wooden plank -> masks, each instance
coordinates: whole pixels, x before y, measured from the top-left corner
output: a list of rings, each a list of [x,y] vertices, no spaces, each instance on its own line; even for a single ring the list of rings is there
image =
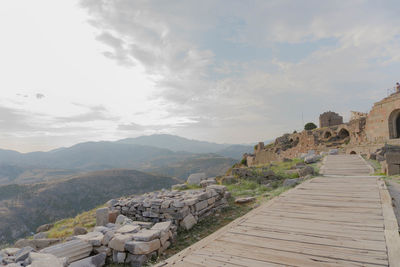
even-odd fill
[[[378,180],[377,182],[382,202],[382,207],[385,225],[385,236],[387,247],[389,262],[389,266],[400,266],[400,239],[398,226],[396,217],[393,210],[391,197],[383,180]]]
[[[225,241],[224,246],[228,243],[233,243],[248,247],[254,246],[268,250],[276,251],[276,253],[280,253],[282,251],[293,253],[303,254],[309,256],[315,256],[342,260],[381,265],[388,264],[386,251],[381,252],[379,251],[364,250],[344,247],[330,246],[300,242],[256,237],[242,236],[239,237],[234,234],[226,234],[214,242],[218,245],[218,241]]]

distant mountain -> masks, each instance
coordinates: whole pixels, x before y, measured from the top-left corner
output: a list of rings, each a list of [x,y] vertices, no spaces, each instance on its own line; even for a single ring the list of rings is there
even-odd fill
[[[124,139],[117,141],[117,143],[126,144],[131,144],[142,145],[161,148],[168,149],[175,152],[182,151],[193,153],[215,153],[227,157],[231,158],[240,159],[244,153],[252,152],[254,145],[241,145],[221,144],[209,142],[193,140],[173,135],[163,134],[154,134],[156,135],[142,136],[135,138],[130,138]]]
[[[21,153],[14,151],[0,149],[0,184],[21,183],[33,183],[66,177],[83,172],[116,168],[123,168],[143,170],[167,170],[169,174],[173,166],[181,166],[172,173],[183,173],[189,169],[181,164],[187,160],[201,159],[205,157],[212,158],[220,158],[220,156],[240,160],[243,154],[253,150],[253,146],[218,144],[193,140],[171,135],[152,135],[120,140],[115,142],[85,142],[66,148],[60,148],[47,152]],[[211,161],[207,165],[210,170],[222,169],[219,162],[215,161],[215,169]],[[199,171],[213,173],[205,168]]]
[[[64,218],[74,216],[79,213],[93,208],[113,198],[117,198],[126,195],[139,194],[164,188],[169,188],[180,181],[167,177],[149,174],[133,170],[118,169],[104,171],[92,172],[65,179],[44,183],[25,185],[13,185],[0,186],[0,243],[9,242],[28,234],[35,230],[37,226]]]

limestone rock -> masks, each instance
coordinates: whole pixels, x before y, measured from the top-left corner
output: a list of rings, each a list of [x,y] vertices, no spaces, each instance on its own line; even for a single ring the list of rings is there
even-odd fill
[[[145,255],[150,253],[159,249],[161,245],[159,239],[154,239],[154,240],[147,242],[137,241],[133,241],[127,242],[125,247],[127,251],[128,251],[132,254],[134,254]]]
[[[42,253],[46,253],[51,254],[60,258],[65,257],[67,258],[68,263],[69,263],[85,258],[89,256],[93,249],[92,244],[91,246],[88,242],[78,239],[74,240],[72,240],[67,242],[55,245],[41,250],[40,252]]]
[[[256,198],[254,197],[245,197],[241,198],[237,198],[235,199],[235,203],[240,204],[242,204],[252,202],[256,200]]]
[[[104,235],[100,232],[90,232],[84,235],[80,235],[76,236],[78,239],[83,240],[87,242],[93,246],[101,246]]]
[[[116,233],[126,234],[129,233],[134,233],[138,232],[141,228],[140,226],[136,225],[125,225],[120,228],[116,230]]]
[[[60,242],[60,239],[19,239],[15,244],[16,247],[22,248],[28,246],[29,246],[35,249],[35,250],[39,250],[50,246],[56,244]]]
[[[298,184],[301,180],[300,178],[296,178],[294,179],[288,179],[284,180],[283,185],[285,187],[292,187]]]
[[[109,210],[108,208],[101,208],[96,210],[96,226],[104,226],[109,222],[108,220],[109,214],[108,216]]]
[[[33,238],[36,239],[46,239],[48,236],[48,232],[38,232],[40,233],[36,233]]]
[[[210,185],[217,184],[216,179],[214,178],[209,178],[205,180],[203,180],[200,182],[200,186],[204,188]]]
[[[75,227],[73,231],[73,234],[76,235],[83,235],[88,233],[86,229],[83,227]]]
[[[328,153],[330,155],[337,155],[339,153],[338,149],[330,149]]]
[[[206,179],[206,174],[204,173],[196,173],[192,174],[188,177],[187,182],[188,184],[195,185],[200,185],[200,182],[205,179]]]
[[[181,223],[181,227],[182,227],[187,230],[191,229],[197,222],[196,218],[191,214],[188,215],[183,219]]]
[[[47,224],[39,226],[36,230],[36,233],[49,231],[54,225],[55,224]]]
[[[307,166],[303,168],[298,170],[299,177],[304,177],[308,175],[312,175],[314,174],[314,170],[311,166]]]
[[[150,241],[160,237],[161,233],[161,231],[156,229],[149,229],[151,230],[146,229],[142,229],[137,233],[133,234],[133,239],[136,241]]]
[[[28,246],[29,247],[25,247],[19,250],[15,255],[15,261],[18,262],[23,261],[28,258],[28,257],[30,253],[31,252],[35,250],[33,248]]]
[[[172,223],[171,221],[168,221],[164,222],[157,223],[150,229],[156,230],[160,230],[162,232],[168,232],[170,230]]]
[[[305,156],[304,162],[308,164],[314,163],[320,160],[321,158],[321,156],[317,155],[311,155],[306,157]]]
[[[61,259],[51,254],[30,252],[29,257],[29,261],[31,262],[30,266],[33,267],[64,267],[64,263],[63,259]]]
[[[126,235],[120,234],[115,234],[111,241],[109,242],[108,246],[113,249],[121,252],[125,251],[125,243],[130,241],[133,240],[133,234],[124,234]]]
[[[69,265],[69,267],[101,267],[105,265],[106,255],[105,253],[101,253],[94,256],[90,257],[77,261],[74,262]]]

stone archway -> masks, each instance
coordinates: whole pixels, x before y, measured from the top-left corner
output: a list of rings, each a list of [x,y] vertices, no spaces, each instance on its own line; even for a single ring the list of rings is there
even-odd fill
[[[340,139],[344,139],[350,137],[350,134],[348,130],[344,128],[343,128],[338,132],[338,136]]]
[[[358,154],[354,151],[351,151],[350,153],[351,155],[355,155]]]
[[[400,109],[393,110],[389,117],[388,121],[389,133],[389,138],[392,139],[400,138]]]
[[[332,133],[328,131],[327,130],[324,134],[324,138],[327,139],[331,137],[332,135]]]

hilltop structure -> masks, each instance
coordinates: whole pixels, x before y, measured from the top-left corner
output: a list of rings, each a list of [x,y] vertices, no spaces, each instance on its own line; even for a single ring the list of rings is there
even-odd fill
[[[370,155],[386,145],[400,145],[400,93],[397,92],[374,104],[369,113],[364,113],[352,111],[350,122],[343,123],[343,119],[339,114],[329,111],[320,115],[320,128],[308,131],[306,130],[299,133],[285,134],[275,140],[275,142],[267,145],[260,143],[255,147],[254,154],[249,155],[245,154],[248,166],[252,166],[260,164],[264,164],[289,158],[300,157],[302,153],[306,153],[312,149],[317,153],[326,152],[332,149],[339,149],[342,153],[351,154],[363,154]],[[400,165],[398,167],[400,173]]]

